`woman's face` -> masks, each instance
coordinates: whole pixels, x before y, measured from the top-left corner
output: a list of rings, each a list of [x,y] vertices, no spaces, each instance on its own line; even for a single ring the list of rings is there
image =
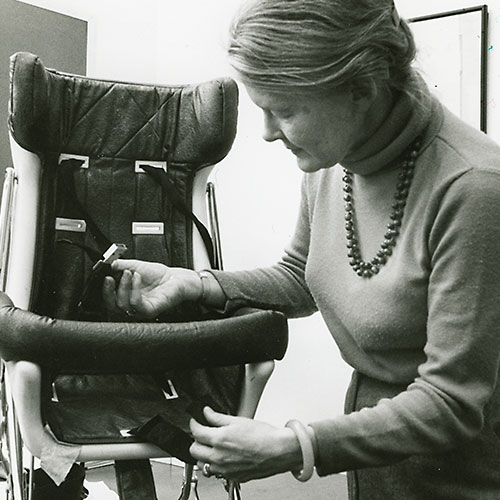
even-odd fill
[[[264,112],[264,126],[263,139],[269,142],[280,140],[296,157],[299,168],[305,172],[313,172],[324,168],[328,168],[342,161],[351,150],[359,143],[363,122],[363,115],[357,102],[353,100],[349,92],[340,92],[324,97],[302,96],[298,97],[278,92],[271,92],[246,85],[247,92],[252,101]]]

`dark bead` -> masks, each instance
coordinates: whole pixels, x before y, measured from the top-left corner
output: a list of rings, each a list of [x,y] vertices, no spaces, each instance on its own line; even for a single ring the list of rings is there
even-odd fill
[[[387,225],[387,229],[380,249],[372,260],[368,262],[362,260],[355,234],[353,224],[354,220],[353,211],[354,213],[353,199],[350,194],[352,191],[352,174],[344,168],[344,188],[345,211],[347,244],[348,250],[349,263],[357,274],[362,277],[369,278],[378,273],[381,267],[386,263],[388,258],[393,252],[393,248],[396,244],[396,240],[399,234],[413,176],[415,164],[415,160],[418,156],[418,149],[421,147],[419,141],[415,141],[414,149],[406,153],[406,158],[402,159],[401,164],[401,170],[398,175],[398,180],[390,217],[390,221]]]

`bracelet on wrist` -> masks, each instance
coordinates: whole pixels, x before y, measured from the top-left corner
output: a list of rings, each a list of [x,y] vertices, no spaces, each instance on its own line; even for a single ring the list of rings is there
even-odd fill
[[[206,303],[208,298],[208,289],[209,291],[208,280],[210,279],[210,275],[208,272],[204,271],[198,271],[197,274],[200,280],[201,286],[201,292],[198,301],[201,305],[202,304]]]
[[[291,429],[295,434],[299,443],[301,450],[303,463],[301,471],[291,471],[296,479],[302,482],[309,480],[312,476],[314,471],[314,450],[312,441],[304,424],[297,420],[289,420],[285,426]]]

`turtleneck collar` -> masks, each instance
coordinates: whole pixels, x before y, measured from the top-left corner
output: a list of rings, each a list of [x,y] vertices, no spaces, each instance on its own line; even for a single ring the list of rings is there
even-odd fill
[[[341,162],[342,166],[353,173],[361,175],[370,175],[384,168],[390,168],[394,161],[398,159],[413,141],[418,137],[428,124],[433,108],[434,102],[424,82],[420,81],[420,91],[417,97],[411,97],[403,93],[398,97],[384,122],[364,144]]]

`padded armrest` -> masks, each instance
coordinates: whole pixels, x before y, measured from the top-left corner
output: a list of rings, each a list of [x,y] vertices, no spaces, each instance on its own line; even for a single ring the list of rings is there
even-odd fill
[[[242,364],[273,359],[282,359],[287,348],[288,336],[287,322],[285,316],[279,312],[250,309],[241,309],[233,316],[228,318],[182,323],[152,323],[84,322],[53,319],[16,308],[5,293],[0,292],[0,356],[7,361],[28,360],[58,373],[148,373],[178,368],[193,368]]]

